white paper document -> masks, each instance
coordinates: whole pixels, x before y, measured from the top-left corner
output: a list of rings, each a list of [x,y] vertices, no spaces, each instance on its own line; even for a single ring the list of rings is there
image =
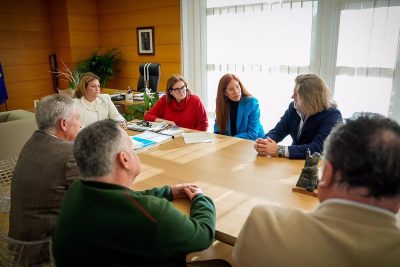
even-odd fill
[[[127,128],[134,131],[144,131],[148,130],[152,131],[157,132],[167,127],[168,126],[166,123],[158,122],[150,122],[136,121],[138,122],[128,123]]]
[[[165,141],[171,139],[172,141],[172,136],[165,135],[150,131],[146,131],[142,133],[134,136],[134,137],[143,139],[148,140],[150,140],[157,143],[161,143]]]
[[[170,127],[166,129],[159,132],[159,133],[172,136],[176,136],[184,132],[185,131],[177,126],[173,126],[171,127]]]
[[[197,143],[211,142],[212,141],[210,135],[206,132],[195,132],[193,133],[182,133],[182,135],[186,144]]]

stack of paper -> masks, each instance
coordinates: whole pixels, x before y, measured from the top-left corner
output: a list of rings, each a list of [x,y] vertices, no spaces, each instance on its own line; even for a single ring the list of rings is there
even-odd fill
[[[182,133],[182,135],[186,144],[197,143],[207,142],[211,142],[211,139],[208,133],[206,132],[196,132],[192,133]]]
[[[180,134],[184,132],[185,131],[177,126],[173,126],[171,127],[166,129],[159,132],[160,133],[166,135],[174,136],[178,136]]]
[[[150,131],[146,131],[144,132],[139,134],[131,137],[132,144],[132,148],[136,150],[141,148],[148,147],[160,144],[169,140],[172,140],[172,136],[165,135]]]
[[[139,137],[132,136],[131,138],[132,144],[132,149],[136,150],[144,147],[151,146],[156,144],[156,142],[149,140],[143,139]]]
[[[134,131],[144,131],[148,130],[152,131],[157,132],[163,129],[168,126],[166,123],[158,122],[148,122],[138,121],[127,125],[127,128]]]

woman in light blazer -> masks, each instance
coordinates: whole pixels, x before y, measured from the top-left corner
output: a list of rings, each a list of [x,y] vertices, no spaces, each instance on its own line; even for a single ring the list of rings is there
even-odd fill
[[[214,133],[222,134],[251,140],[255,140],[260,137],[264,137],[265,133],[259,119],[260,115],[258,100],[249,93],[243,85],[237,76],[227,73],[220,79],[217,92],[216,105],[216,119],[214,127]]]
[[[99,77],[92,73],[88,72],[82,76],[78,85],[78,89],[76,93],[77,99],[75,99],[78,108],[80,113],[80,119],[81,127],[84,127],[94,122],[108,118],[112,120],[120,122],[121,126],[126,127],[126,121],[118,111],[115,106],[112,102],[110,96],[107,94],[100,94],[100,88]]]

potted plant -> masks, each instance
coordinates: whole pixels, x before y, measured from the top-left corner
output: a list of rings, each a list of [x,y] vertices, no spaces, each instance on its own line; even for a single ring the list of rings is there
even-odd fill
[[[65,90],[61,90],[58,88],[59,93],[68,95],[72,97],[76,96],[75,95],[75,92],[79,83],[80,78],[82,74],[78,72],[75,67],[69,67],[62,61],[61,60],[62,67],[57,69],[55,72],[60,79],[60,80],[64,81],[68,84],[68,88]]]
[[[153,106],[156,104],[159,99],[159,97],[158,93],[156,93],[152,95],[150,94],[150,90],[146,88],[146,89],[143,95],[143,104],[133,105],[127,107],[127,115],[126,113],[125,118],[127,121],[131,121],[133,119],[141,119],[141,121],[144,117],[144,114]]]
[[[74,97],[79,82],[82,75],[87,72],[91,72],[99,76],[101,86],[104,87],[108,79],[112,77],[114,73],[116,66],[120,61],[120,53],[118,49],[114,48],[107,51],[103,54],[99,54],[98,51],[92,54],[89,58],[79,61],[75,66],[69,67],[63,62],[61,60],[62,67],[56,70],[55,72],[60,79],[68,83],[68,87],[66,90],[62,90],[58,89],[60,93],[66,94]]]
[[[82,74],[87,72],[91,72],[97,75],[100,79],[100,83],[101,87],[104,87],[108,79],[114,76],[114,73],[116,66],[120,61],[120,50],[114,48],[107,51],[103,54],[101,54],[97,51],[90,56],[86,59],[79,61],[76,65],[76,71]]]

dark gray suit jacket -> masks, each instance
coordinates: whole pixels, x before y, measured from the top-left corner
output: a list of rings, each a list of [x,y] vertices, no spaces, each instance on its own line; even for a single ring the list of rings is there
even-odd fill
[[[72,153],[73,145],[69,142],[44,133],[36,130],[24,146],[19,156],[13,175],[11,187],[11,203],[9,236],[16,239],[23,240],[36,240],[45,238],[52,235],[63,197],[70,184],[79,177],[79,171]]]

